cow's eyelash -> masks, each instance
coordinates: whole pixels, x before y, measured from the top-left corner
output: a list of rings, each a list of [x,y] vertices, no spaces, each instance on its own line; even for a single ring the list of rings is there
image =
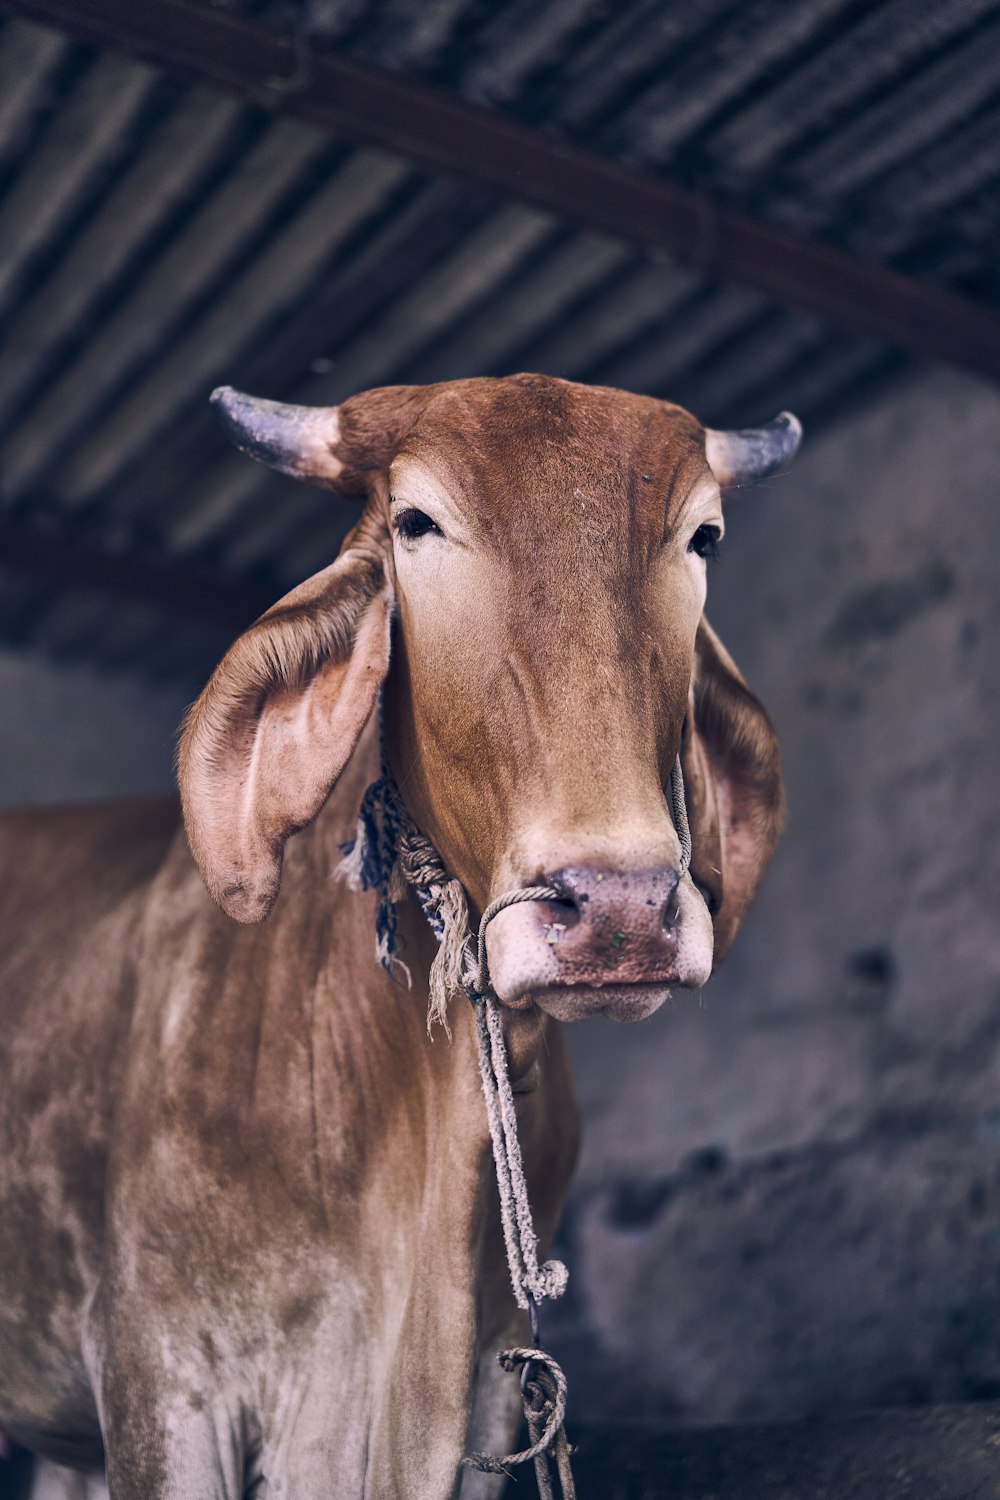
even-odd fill
[[[413,541],[429,534],[444,535],[429,515],[415,507],[408,507],[394,513],[393,524],[398,535],[404,540]]]
[[[707,523],[698,527],[689,542],[688,549],[700,557],[710,560],[719,558],[722,535],[720,529],[714,525]]]

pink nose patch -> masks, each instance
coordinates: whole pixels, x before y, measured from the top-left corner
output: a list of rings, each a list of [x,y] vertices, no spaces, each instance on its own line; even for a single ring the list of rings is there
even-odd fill
[[[597,985],[646,983],[671,977],[677,953],[676,929],[678,873],[668,868],[649,871],[619,871],[569,867],[551,877],[550,883],[566,892],[566,903],[539,905],[538,912],[551,962],[545,965],[552,983]]]
[[[565,893],[563,901],[522,903],[498,914],[488,932],[491,974],[500,997],[511,1004],[519,996],[550,989],[600,989],[642,986],[668,986],[677,979],[678,935],[678,875],[674,869],[622,870],[567,866],[545,879],[545,883]]]

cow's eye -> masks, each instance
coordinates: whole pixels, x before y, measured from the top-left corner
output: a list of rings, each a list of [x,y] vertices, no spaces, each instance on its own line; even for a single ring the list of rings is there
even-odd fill
[[[419,509],[410,507],[396,513],[394,517],[394,524],[397,534],[405,540],[412,541],[431,533],[439,535],[443,534],[431,517]]]
[[[721,539],[721,528],[707,522],[697,528],[689,543],[689,550],[706,559],[716,559],[719,555],[719,546]]]

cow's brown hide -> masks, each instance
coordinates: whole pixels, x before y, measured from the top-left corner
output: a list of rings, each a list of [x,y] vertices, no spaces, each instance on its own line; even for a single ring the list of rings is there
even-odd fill
[[[286,1476],[290,1495],[354,1492],[363,1473],[372,1495],[448,1495],[467,1438],[468,1400],[480,1338],[491,1353],[507,1335],[511,1309],[469,1013],[452,1015],[453,1043],[426,1040],[426,989],[394,986],[373,961],[371,902],[329,878],[361,793],[377,766],[371,735],[345,777],[342,796],[290,847],[283,899],[267,927],[236,927],[209,902],[169,804],[123,804],[0,819],[5,905],[1,1055],[5,1083],[0,1166],[0,1426],[15,1439],[65,1462],[99,1462],[104,1424],[112,1496],[241,1495],[242,1465]],[[559,1029],[539,1016],[515,1019],[528,1044],[518,1047],[519,1105],[540,1232],[550,1237],[576,1147],[575,1109]],[[431,938],[419,913],[404,908],[401,931],[414,969],[429,966]],[[506,1442],[507,1411],[499,1429],[479,1434],[479,1442]]]
[[[400,905],[400,934],[414,989],[393,985],[374,960],[373,903],[332,879],[339,851],[379,762],[373,706],[384,679],[389,757],[408,806],[480,906],[499,889],[566,863],[677,861],[662,786],[682,745],[695,842],[692,872],[713,907],[717,954],[728,946],[774,845],[782,807],[776,745],[766,719],[702,617],[705,566],[689,547],[695,526],[721,516],[698,422],[666,403],[534,377],[366,393],[309,429],[299,465],[367,500],[338,560],[269,611],[229,651],[189,719],[180,768],[190,842],[212,895],[245,924],[237,925],[211,904],[171,806],[145,803],[0,817],[0,1428],[39,1451],[85,1463],[106,1455],[112,1500],[239,1500],[245,1491],[304,1500],[323,1495],[446,1500],[467,1447],[507,1446],[516,1390],[498,1387],[492,1353],[505,1336],[525,1336],[507,1281],[469,1008],[452,1006],[453,1041],[426,1036],[427,976],[434,942],[412,899]],[[530,991],[505,1012],[533,1205],[543,1242],[553,1233],[576,1151],[577,1121],[560,1026],[532,1004]],[[431,512],[443,535],[406,541],[399,518],[406,506]],[[708,930],[701,894],[688,879],[678,922],[689,934]],[[496,1494],[496,1481],[466,1479],[462,1494]]]

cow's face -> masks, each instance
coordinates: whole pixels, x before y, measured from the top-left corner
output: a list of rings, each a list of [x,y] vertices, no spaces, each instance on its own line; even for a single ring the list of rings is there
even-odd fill
[[[406,804],[478,907],[523,884],[553,884],[566,894],[559,903],[524,903],[501,913],[488,928],[489,971],[500,999],[513,1006],[533,1001],[561,1019],[602,1011],[624,1020],[648,1015],[676,985],[701,986],[728,946],[774,846],[782,810],[777,748],[768,722],[703,618],[708,558],[724,532],[720,485],[770,472],[795,449],[798,428],[786,418],[754,435],[707,434],[689,413],[660,401],[534,376],[368,392],[333,412],[278,407],[223,392],[223,411],[241,446],[288,472],[367,498],[364,513],[336,563],[287,597],[237,641],[192,712],[182,752],[182,789],[192,846],[216,900],[242,921],[266,916],[277,892],[283,842],[322,807],[386,681],[387,751]],[[690,871],[680,875],[680,846],[663,791],[680,751],[694,840]]]

